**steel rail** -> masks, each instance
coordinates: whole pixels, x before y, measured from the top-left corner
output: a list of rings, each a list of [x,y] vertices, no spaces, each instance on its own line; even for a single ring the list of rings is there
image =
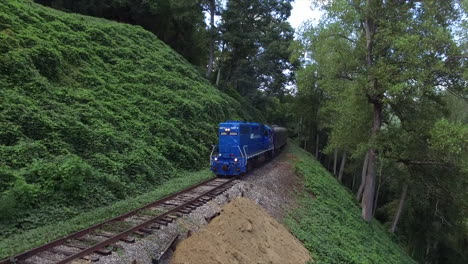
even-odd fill
[[[189,205],[195,202],[201,198],[233,182],[237,178],[231,178],[231,179],[212,189],[203,193],[195,198],[172,209],[164,213],[144,222],[139,224],[120,233],[112,237],[97,244],[68,257],[56,264],[64,264],[76,259],[86,256],[106,246],[110,245],[131,234],[147,226],[152,224],[157,221],[171,214],[175,213]]]
[[[104,221],[94,225],[90,227],[76,232],[43,245],[32,249],[11,257],[1,260],[0,259],[0,264],[10,264],[15,263],[18,261],[24,260],[52,248],[62,244],[68,240],[81,237],[105,225],[113,222],[118,221],[136,214],[141,211],[148,208],[154,207],[167,201],[173,199],[178,196],[182,194],[193,190],[208,183],[220,179],[215,177],[201,182],[195,185],[185,189],[172,194],[170,194],[158,200],[145,205],[145,206],[138,208]]]

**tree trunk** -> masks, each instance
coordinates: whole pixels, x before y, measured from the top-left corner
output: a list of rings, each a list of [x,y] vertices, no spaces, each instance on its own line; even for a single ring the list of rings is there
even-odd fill
[[[353,170],[353,175],[352,182],[351,191],[354,192],[354,189],[356,177],[356,174]]]
[[[334,150],[334,160],[333,169],[333,173],[336,177],[337,175],[337,162],[338,150],[336,147]]]
[[[303,133],[303,117],[301,116],[299,120],[298,130],[298,134],[299,144],[300,146],[300,143],[302,140],[304,136]]]
[[[220,76],[221,74],[221,66],[218,70],[216,81],[216,86],[219,87]]]
[[[344,150],[340,166],[339,175],[339,177],[338,178],[340,182],[342,182],[342,178],[344,170],[346,159],[346,153]]]
[[[400,199],[399,206],[398,206],[396,214],[391,228],[391,233],[395,233],[399,219],[400,219],[407,193],[408,185],[409,184],[404,184],[403,187],[402,193]]]
[[[377,208],[377,205],[380,191],[381,185],[381,183],[382,185],[381,180],[379,180],[379,183],[376,191],[374,205],[372,213],[373,216],[375,216],[375,212]]]
[[[377,80],[373,74],[372,69],[374,65],[374,53],[373,49],[374,43],[374,39],[377,28],[374,18],[375,15],[372,7],[381,3],[377,1],[366,0],[367,7],[363,25],[366,37],[366,63],[368,75],[367,74],[368,85],[365,87],[368,98],[373,107],[373,116],[371,132],[371,139],[375,140],[380,131],[382,120],[382,95],[378,88]],[[375,189],[376,167],[377,151],[376,147],[372,145],[368,151],[368,168],[364,190],[363,196],[361,204],[362,208],[362,216],[365,221],[370,222],[373,215]]]
[[[431,249],[430,245],[431,245],[430,241],[427,241],[426,244],[425,258],[425,262],[423,263],[428,264],[430,264],[430,261],[428,257],[430,252],[430,247]]]
[[[383,162],[380,163],[379,174],[379,180],[377,189],[375,197],[373,212],[373,216],[375,216],[375,214],[378,204],[379,195],[381,187],[384,183],[387,177],[382,177]]]
[[[210,43],[209,57],[208,68],[206,73],[206,77],[209,79],[211,75],[213,66],[214,56],[215,36],[214,28],[215,28],[214,24],[214,20],[216,5],[215,0],[210,0],[210,38],[211,36]]]
[[[358,190],[356,198],[358,202],[360,202],[362,197],[363,191],[364,189],[367,172],[368,164],[368,151],[365,156],[364,162],[361,175],[361,181],[360,186]]]
[[[316,139],[316,144],[315,155],[318,161],[319,158],[318,156],[319,154],[319,134],[317,130]]]
[[[368,168],[364,190],[362,201],[362,216],[365,221],[370,222],[372,218],[373,214],[375,190],[376,170],[377,149],[375,147],[371,147],[368,152]],[[382,106],[379,102],[374,102],[374,112],[372,132],[372,138],[376,138],[380,130],[381,124]]]
[[[433,239],[428,239],[426,242],[425,263],[424,261],[425,264],[439,263],[438,262],[434,255],[433,257],[433,252],[437,252],[438,241],[432,240]]]

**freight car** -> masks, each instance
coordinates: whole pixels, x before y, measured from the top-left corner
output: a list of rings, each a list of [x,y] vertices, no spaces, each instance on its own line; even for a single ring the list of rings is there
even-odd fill
[[[246,172],[254,165],[258,158],[264,156],[265,160],[269,160],[285,146],[287,142],[287,129],[276,126],[270,126],[259,123],[235,121],[229,121],[219,124],[218,134],[219,138],[219,144],[213,147],[210,157],[211,170],[217,175],[238,175]]]
[[[276,150],[280,150],[281,149],[286,145],[287,141],[287,129],[282,127],[274,126],[272,126],[273,130],[274,137],[273,138],[274,149]]]

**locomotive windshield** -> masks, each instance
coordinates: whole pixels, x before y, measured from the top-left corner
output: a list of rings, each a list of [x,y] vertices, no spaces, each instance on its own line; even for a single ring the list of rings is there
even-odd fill
[[[219,130],[220,136],[237,136],[239,135],[238,131],[239,127],[237,126],[220,126]]]
[[[228,136],[226,135],[233,136],[237,136],[238,134],[238,132],[231,132],[221,131],[220,134],[222,136]]]

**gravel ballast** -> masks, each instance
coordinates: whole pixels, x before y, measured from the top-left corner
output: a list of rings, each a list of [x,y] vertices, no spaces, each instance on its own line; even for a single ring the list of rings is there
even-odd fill
[[[294,172],[294,167],[292,162],[293,158],[286,150],[279,155],[267,164],[260,160],[258,168],[241,177],[233,187],[188,214],[181,217],[166,226],[162,226],[160,230],[154,230],[154,233],[143,237],[135,237],[135,243],[130,243],[120,242],[116,243],[116,249],[110,256],[101,256],[97,263],[102,264],[119,263],[155,263],[154,260],[159,258],[160,252],[167,247],[171,240],[178,234],[178,241],[186,238],[188,234],[195,232],[207,224],[210,219],[219,214],[221,208],[235,198],[241,196],[248,198],[264,208],[274,219],[281,223],[289,210],[295,206],[295,194],[300,186],[300,179]],[[172,253],[172,249],[169,250],[158,263],[169,263]]]

